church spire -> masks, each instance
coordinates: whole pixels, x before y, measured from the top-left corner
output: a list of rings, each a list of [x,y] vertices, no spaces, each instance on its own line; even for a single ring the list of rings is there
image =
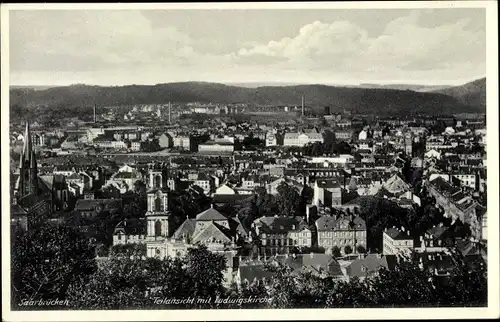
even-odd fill
[[[27,160],[30,164],[29,159],[31,158],[32,150],[31,136],[29,124],[29,121],[27,121],[26,124],[24,136],[24,142],[23,149],[21,155],[21,165],[25,164]]]
[[[31,134],[29,124],[27,120],[24,136],[24,143],[23,148],[20,159],[20,183],[19,187],[20,197],[22,197],[33,193],[37,193],[38,188],[37,164],[35,156],[35,152],[32,145]]]

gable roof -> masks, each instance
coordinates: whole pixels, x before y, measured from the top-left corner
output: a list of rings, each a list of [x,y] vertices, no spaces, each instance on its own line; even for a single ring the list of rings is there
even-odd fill
[[[206,221],[223,220],[227,220],[227,218],[218,211],[213,208],[210,208],[200,213],[196,216],[196,220],[199,221]]]
[[[384,184],[384,188],[388,190],[391,193],[395,193],[402,192],[408,189],[409,189],[409,185],[397,174],[395,174],[387,180]]]
[[[182,236],[191,237],[195,230],[196,224],[196,220],[194,219],[187,218],[179,227],[174,233],[173,236],[176,240],[184,237]]]
[[[209,222],[207,226],[202,230],[198,232],[195,231],[192,242],[194,243],[201,242],[209,241],[208,242],[212,241],[229,242],[231,241],[231,237],[228,230],[220,225],[214,222]]]
[[[121,232],[125,233],[127,235],[146,235],[147,227],[147,225],[146,218],[136,218],[134,219],[126,219],[119,222],[115,227],[114,234],[117,234]]]
[[[390,237],[395,240],[399,240],[414,239],[406,233],[396,228],[388,228],[386,232],[385,230],[384,233],[388,235]]]
[[[370,276],[376,273],[383,267],[387,269],[391,269],[395,267],[397,261],[396,256],[392,255],[369,254],[363,258],[359,258],[355,260],[346,267],[346,272],[349,276],[354,277],[363,277]]]
[[[258,226],[262,232],[267,233],[277,233],[281,234],[286,233],[290,231],[299,231],[303,229],[309,227],[302,217],[286,217],[282,216],[280,217],[263,217],[259,218],[254,221],[255,226]]]
[[[316,185],[317,183],[318,187],[326,189],[331,188],[341,188],[341,186],[338,180],[333,179],[329,179],[327,180],[316,180]]]

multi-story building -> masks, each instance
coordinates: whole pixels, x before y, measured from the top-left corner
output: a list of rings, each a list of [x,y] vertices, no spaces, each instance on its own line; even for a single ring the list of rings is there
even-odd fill
[[[383,255],[397,255],[401,253],[406,254],[411,251],[412,251],[414,246],[413,239],[410,235],[410,232],[403,227],[400,229],[394,227],[392,228],[386,228],[383,233]]]
[[[193,180],[193,184],[203,189],[205,195],[210,195],[210,193],[214,190],[215,186],[215,184],[214,179],[210,176],[204,173],[198,173],[196,179]]]
[[[191,137],[188,135],[182,135],[173,133],[169,133],[170,137],[171,135],[172,141],[171,146],[185,150],[190,150],[191,146]]]
[[[279,145],[278,144],[278,138],[276,133],[271,132],[267,132],[265,140],[266,144],[266,147],[275,146]]]
[[[337,246],[343,253],[349,253],[348,248],[353,253],[357,252],[360,247],[366,249],[366,240],[367,234],[365,221],[361,217],[345,214],[341,215],[321,216],[315,223],[317,231],[317,243],[319,247],[323,247],[327,250]]]
[[[158,136],[158,143],[161,148],[168,148],[172,146],[173,144],[173,140],[171,136],[167,133],[162,133],[162,134]]]
[[[234,152],[234,144],[232,143],[226,142],[222,143],[217,143],[214,141],[208,141],[202,144],[199,144],[198,149],[199,152],[211,153],[215,153]]]
[[[335,139],[337,140],[341,140],[350,141],[353,137],[353,133],[355,133],[351,130],[339,130],[335,131]]]
[[[102,136],[100,137],[94,138],[92,142],[94,146],[102,148],[121,149],[125,149],[127,148],[127,144],[123,141],[108,137]]]
[[[130,149],[133,151],[139,151],[141,150],[142,142],[140,141],[135,141],[131,142],[131,144]]]
[[[252,225],[260,241],[260,254],[270,255],[291,253],[290,252],[293,248],[306,247],[310,247],[312,244],[312,234],[308,227],[307,223],[300,217],[282,217],[276,216],[274,217],[262,217],[255,220]]]
[[[476,190],[480,189],[479,188],[479,178],[478,174],[471,171],[462,171],[457,173],[453,173],[452,176],[459,180],[462,186],[463,186]]]
[[[438,177],[426,184],[429,194],[433,196],[436,200],[436,203],[443,208],[445,212],[445,216],[455,219],[460,219],[460,221],[469,225],[473,237],[479,239],[481,238],[481,218],[477,218],[476,211],[477,202],[470,196],[463,193],[461,189],[452,185],[440,177]]]
[[[342,191],[340,183],[336,180],[332,179],[328,180],[319,179],[315,181],[314,186],[313,204],[317,206],[331,207],[335,205],[342,205]]]
[[[33,146],[45,146],[46,144],[46,135],[43,133],[32,133],[31,135],[31,139]]]
[[[137,219],[125,219],[119,222],[115,227],[113,234],[113,245],[128,244],[142,244],[146,243],[146,230],[147,226],[146,222],[146,218],[139,218]]]
[[[79,212],[82,217],[94,217],[98,215],[104,211],[114,209],[121,209],[121,199],[78,199],[75,206],[74,211]]]
[[[313,131],[303,132],[289,132],[285,133],[283,141],[283,146],[304,146],[308,144],[317,142],[324,143],[323,134]]]

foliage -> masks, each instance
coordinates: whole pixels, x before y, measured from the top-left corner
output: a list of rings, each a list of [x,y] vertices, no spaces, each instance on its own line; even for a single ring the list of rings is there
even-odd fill
[[[68,298],[73,308],[100,309],[145,308],[154,304],[153,296],[182,296],[187,294],[189,279],[186,277],[180,260],[148,258],[144,260],[137,258],[111,258],[100,264],[98,271],[91,276],[82,278],[68,290]]]
[[[275,196],[268,194],[264,187],[256,187],[254,197],[247,200],[238,211],[237,216],[245,227],[250,228],[252,222],[261,217],[268,217],[276,215],[287,216],[291,216],[302,215],[305,211],[306,200],[311,198],[310,190],[305,190],[301,195],[296,188],[283,182],[277,187],[278,194]]]
[[[171,191],[169,195],[169,209],[171,213],[171,219],[172,229],[176,229],[178,227],[188,218],[192,218],[204,210],[210,207],[211,199],[204,195],[185,190],[181,191]]]
[[[117,244],[119,245],[115,245],[110,248],[110,254],[108,254],[112,257],[120,257],[141,256],[146,256],[147,248],[146,249],[146,244]]]
[[[22,300],[30,299],[34,300],[55,298],[64,299],[67,288],[79,277],[87,276],[95,271],[96,267],[95,258],[95,247],[76,229],[62,225],[56,226],[46,224],[36,227],[30,227],[30,231],[16,230],[12,232],[12,248],[11,261],[13,296],[13,303],[18,303]]]
[[[333,246],[331,249],[332,256],[335,257],[340,257],[342,256],[341,251],[341,249],[337,246]]]
[[[202,297],[213,297],[223,293],[222,283],[223,281],[223,276],[222,271],[226,270],[226,261],[223,256],[211,252],[204,246],[200,246],[196,248],[190,248],[186,257],[187,273],[194,281],[193,296]]]
[[[367,248],[375,252],[382,249],[382,234],[384,229],[393,226],[400,227],[402,226],[408,229],[410,227],[407,220],[409,211],[406,209],[401,207],[391,200],[373,196],[375,197],[363,198],[360,202],[360,213],[362,218],[366,221],[367,229]]]
[[[344,248],[344,253],[347,255],[351,254],[353,251],[352,247],[348,245],[347,244]]]
[[[298,215],[299,208],[301,199],[298,191],[295,187],[291,186],[284,182],[283,182],[277,187],[278,194],[276,198],[276,202],[278,210],[278,214],[284,216],[293,216]]]
[[[474,259],[472,266],[459,252],[452,252],[454,267],[449,276],[437,276],[430,270],[419,267],[418,262],[409,258],[399,261],[393,269],[380,268],[378,274],[362,279],[353,277],[348,280],[337,280],[332,276],[317,276],[307,272],[293,272],[292,269],[282,264],[268,264],[267,269],[273,273],[273,278],[264,289],[263,296],[269,296],[269,308],[322,307],[332,308],[339,307],[407,307],[458,306],[480,306],[486,304],[487,284],[485,265],[481,260]]]
[[[365,254],[366,252],[366,248],[364,246],[360,245],[359,244],[356,248],[357,253],[361,254]]]
[[[189,249],[187,255],[182,258],[169,258],[163,259],[139,257],[112,257],[100,263],[99,268],[96,273],[90,276],[82,277],[68,290],[68,298],[73,308],[98,309],[149,308],[156,308],[160,305],[167,308],[193,307],[208,307],[204,304],[194,303],[177,304],[173,305],[156,303],[154,299],[175,298],[181,299],[190,297],[199,298],[214,298],[225,293],[222,285],[223,277],[222,271],[226,269],[225,256],[208,251],[206,247],[201,246]]]
[[[77,85],[40,90],[10,89],[10,108],[15,116],[31,115],[49,120],[56,120],[66,117],[78,117],[84,120],[91,120],[90,108],[93,104],[106,105],[156,104],[171,101],[182,103],[199,101],[206,102],[230,103],[238,101],[258,105],[295,105],[295,93],[301,92],[307,97],[314,98],[314,105],[329,105],[334,104],[343,107],[348,110],[370,113],[374,112],[378,115],[404,115],[420,113],[428,113],[435,114],[436,106],[440,106],[440,112],[447,113],[453,113],[484,109],[478,106],[470,107],[460,103],[455,99],[449,96],[432,93],[418,93],[410,91],[388,91],[384,89],[346,88],[320,85],[312,85],[308,88],[293,86],[282,87],[278,90],[274,87],[247,88],[214,84],[190,82],[186,83],[174,83],[145,86],[100,87]],[[206,115],[200,115],[200,119],[206,119]]]

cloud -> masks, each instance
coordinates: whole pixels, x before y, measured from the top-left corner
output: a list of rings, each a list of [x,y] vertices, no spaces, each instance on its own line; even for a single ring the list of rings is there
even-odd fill
[[[368,80],[392,80],[397,79],[434,82],[446,79],[465,79],[483,75],[485,71],[486,38],[484,30],[474,30],[469,19],[458,20],[431,27],[419,24],[422,13],[416,10],[391,21],[375,33],[355,21],[339,20],[331,22],[313,21],[298,28],[295,34],[265,42],[247,41],[243,39],[224,38],[217,33],[203,38],[194,38],[187,30],[183,32],[168,23],[154,24],[139,11],[126,10],[68,11],[23,11],[10,12],[10,47],[11,75],[21,83],[29,83],[32,79],[57,81],[57,77],[99,83],[148,83],[183,80],[240,81],[250,78],[255,81],[314,82],[340,82],[349,83]]]
[[[368,37],[368,31],[348,21],[336,21],[332,23],[325,23],[318,21],[303,26],[295,36],[271,41],[266,44],[258,44],[247,48],[243,48],[237,53],[240,57],[244,57],[249,61],[254,57],[259,60],[264,56],[273,57],[277,62],[281,58],[296,68],[308,68],[313,70],[324,69],[334,72],[353,72],[365,71],[369,74],[384,71],[399,73],[404,71],[411,72],[425,70],[443,69],[447,70],[456,68],[460,69],[460,65],[473,65],[477,67],[476,74],[484,73],[482,66],[485,59],[485,34],[481,31],[471,31],[467,29],[470,19],[463,19],[451,24],[445,24],[431,28],[418,25],[420,15],[419,11],[413,11],[409,15],[398,18],[388,23],[382,33],[375,37]]]
[[[152,28],[150,22],[138,12],[125,10],[119,11],[72,11],[55,13],[49,12],[42,16],[31,12],[20,12],[14,20],[14,34],[11,33],[11,55],[14,69],[29,70],[38,69],[30,62],[35,56],[48,61],[48,65],[38,65],[39,69],[66,69],[65,61],[73,59],[77,61],[87,60],[87,65],[77,64],[72,67],[76,70],[99,69],[107,67],[129,66],[133,64],[150,64],[160,61],[164,63],[170,61],[174,62],[177,52],[182,56],[192,43],[189,36],[180,32],[175,27]],[[51,57],[61,57],[60,61],[51,59]],[[24,39],[24,41],[15,41],[16,38]]]

